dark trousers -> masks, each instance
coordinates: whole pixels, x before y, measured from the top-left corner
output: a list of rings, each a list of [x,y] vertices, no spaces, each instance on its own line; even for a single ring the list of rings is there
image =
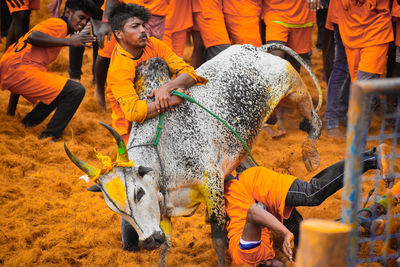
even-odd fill
[[[291,186],[286,197],[285,205],[294,207],[301,206],[318,206],[327,198],[343,187],[344,169],[344,161],[341,161],[323,170],[315,176],[308,182],[302,180],[296,179]],[[298,244],[300,223],[303,219],[300,213],[294,208],[290,217],[283,222],[286,227],[293,233],[296,246]],[[377,163],[376,150],[374,147],[373,149],[362,154],[362,172],[372,169],[375,169],[379,168]]]
[[[85,88],[81,84],[74,81],[68,80],[66,84],[58,96],[48,105],[40,102],[34,107],[32,111],[23,118],[22,123],[26,126],[34,126],[39,124],[48,117],[53,110],[56,109],[55,113],[47,125],[46,129],[42,133],[40,137],[53,137],[53,139],[58,139],[62,134],[64,130],[72,118],[79,106],[85,94]]]
[[[334,31],[335,53],[332,71],[329,79],[328,84],[326,106],[325,115],[326,123],[325,127],[328,129],[339,128],[339,120],[346,120],[348,108],[348,104],[350,83],[350,76],[347,62],[347,58],[345,50],[340,34],[337,23],[334,26]]]
[[[320,172],[308,182],[302,180],[296,179],[290,188],[286,197],[285,204],[288,206],[318,206],[327,198],[343,187],[344,169],[344,161],[340,161],[328,167]],[[362,154],[362,172],[372,169],[377,169],[378,167],[376,154],[376,150],[375,148]]]

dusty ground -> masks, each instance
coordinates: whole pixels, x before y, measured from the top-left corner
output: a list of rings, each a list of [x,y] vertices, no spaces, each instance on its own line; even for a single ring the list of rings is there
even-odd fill
[[[15,118],[5,115],[9,95],[8,91],[0,91],[0,206],[0,265],[9,266],[28,266],[32,265],[47,266],[152,266],[157,264],[158,256],[157,251],[149,252],[128,253],[121,250],[120,225],[120,217],[107,207],[101,194],[96,194],[85,191],[88,186],[83,180],[77,180],[83,173],[69,161],[63,149],[64,141],[78,157],[96,166],[101,166],[93,151],[96,146],[102,153],[115,157],[115,147],[111,135],[96,122],[111,123],[110,109],[102,113],[95,103],[91,71],[91,50],[87,49],[84,60],[82,83],[87,91],[83,102],[72,121],[67,128],[61,142],[51,143],[47,140],[38,140],[37,137],[44,128],[47,122],[33,128],[24,128],[20,122],[24,115],[32,109],[32,105],[21,97]],[[261,133],[252,151],[257,161],[262,165],[276,171],[293,175],[308,180],[319,171],[344,158],[345,148],[345,141],[328,139],[323,131],[318,146],[322,166],[316,171],[308,174],[301,159],[301,145],[307,134],[298,130],[299,119],[294,110],[287,110],[286,122],[287,132],[286,136],[276,139],[270,138],[265,132]],[[173,218],[173,236],[172,249],[168,259],[168,266],[217,266],[217,259],[210,239],[210,227],[204,220],[204,205],[190,218]],[[316,218],[335,219],[340,217],[342,190],[317,207],[299,209],[305,218]],[[68,64],[68,50],[64,49],[57,60],[48,69],[66,77]],[[312,57],[313,69],[320,81],[325,94],[326,83],[322,80],[322,67],[321,52],[315,50]],[[43,1],[41,12],[34,11],[32,15],[32,25],[48,17],[47,5],[48,1]],[[306,83],[315,97],[315,90],[308,76],[303,74]],[[185,55],[186,60],[191,51],[189,47]],[[0,51],[4,51],[4,38]],[[324,106],[318,115],[323,116]]]

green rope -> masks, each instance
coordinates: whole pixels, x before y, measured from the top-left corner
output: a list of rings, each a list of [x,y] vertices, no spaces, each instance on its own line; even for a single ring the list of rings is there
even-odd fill
[[[158,144],[161,132],[164,118],[165,117],[165,113],[164,113],[159,116],[159,122],[157,128],[156,136],[154,140],[153,139],[153,143],[156,147],[157,145]]]
[[[226,122],[215,114],[199,103],[193,98],[185,94],[179,92],[175,90],[174,90],[170,93],[173,95],[175,95],[181,97],[190,102],[196,104],[210,114],[221,122],[228,128],[232,131],[241,142],[242,144],[245,148],[254,164],[257,166],[260,166],[256,161],[253,156],[249,148],[246,143],[236,131]]]

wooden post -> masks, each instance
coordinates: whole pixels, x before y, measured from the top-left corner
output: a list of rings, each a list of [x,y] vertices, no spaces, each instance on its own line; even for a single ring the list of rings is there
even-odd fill
[[[295,267],[319,267],[323,266],[326,267],[346,267],[346,257],[347,253],[348,237],[351,227],[348,225],[328,220],[316,219],[308,219],[301,222],[299,248],[297,252]]]

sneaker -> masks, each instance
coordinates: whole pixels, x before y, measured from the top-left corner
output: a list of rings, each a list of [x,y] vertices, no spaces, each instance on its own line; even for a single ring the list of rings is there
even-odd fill
[[[377,156],[377,161],[380,172],[387,185],[388,186],[392,184],[394,180],[394,175],[395,174],[391,173],[392,149],[389,145],[385,144],[382,144],[377,147],[377,152],[376,150]]]

